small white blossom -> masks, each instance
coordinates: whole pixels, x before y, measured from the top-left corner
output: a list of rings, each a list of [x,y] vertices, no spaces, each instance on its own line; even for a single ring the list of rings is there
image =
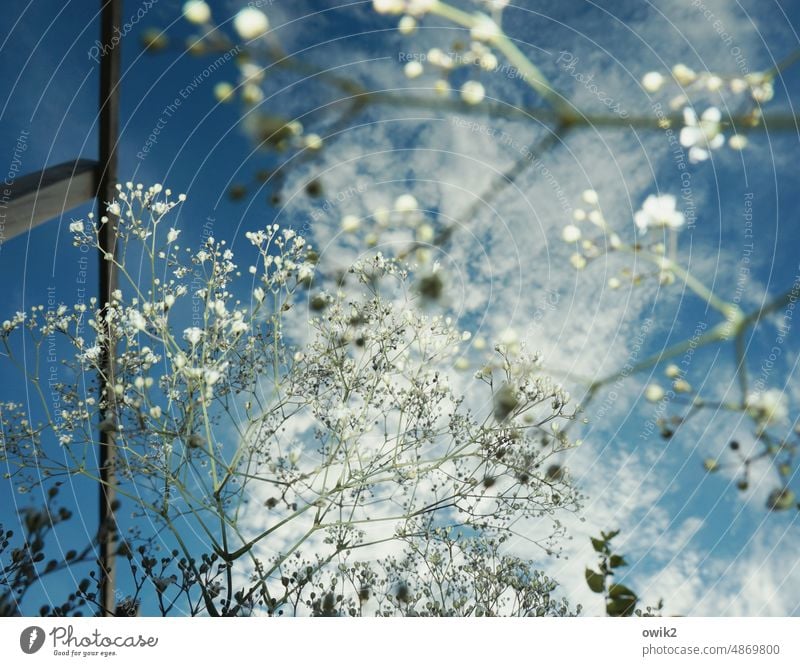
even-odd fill
[[[692,387],[686,380],[682,379],[676,379],[673,383],[673,388],[676,392],[681,393],[688,393],[692,391]]]
[[[562,231],[562,238],[565,242],[569,243],[573,243],[578,241],[581,237],[581,230],[576,226],[571,224],[565,226]]]
[[[244,103],[250,105],[258,105],[264,98],[264,93],[260,86],[252,83],[246,83],[241,89],[241,98]]]
[[[191,327],[186,329],[185,329],[183,334],[185,339],[192,345],[197,345],[203,337],[204,331],[197,327]]]
[[[494,71],[498,68],[499,64],[497,57],[491,52],[487,52],[480,56],[478,63],[481,68],[485,71]]]
[[[373,9],[380,14],[401,14],[405,9],[405,4],[404,0],[373,0]]]
[[[689,148],[689,159],[693,162],[698,162],[706,160],[710,157],[710,151],[723,145],[725,140],[724,136],[721,132],[721,113],[718,108],[712,106],[705,110],[698,120],[696,112],[691,107],[686,107],[683,112],[685,125],[680,131],[680,142],[683,147]]]
[[[84,225],[82,221],[72,221],[69,226],[69,231],[73,233],[82,233],[84,230]]]
[[[235,92],[234,87],[228,82],[223,81],[216,84],[213,89],[213,96],[220,102],[229,102],[233,100]]]
[[[414,196],[410,194],[402,194],[395,201],[395,210],[402,213],[408,213],[416,210],[419,208],[419,204]]]
[[[735,134],[728,139],[728,144],[732,149],[737,150],[743,150],[747,145],[748,141],[747,137],[741,134]]]
[[[414,60],[407,63],[404,67],[404,73],[407,78],[412,79],[417,78],[423,74],[424,70],[423,65],[419,62]]]
[[[173,228],[171,228],[168,233],[167,238],[167,243],[170,244],[176,241],[180,234],[180,230],[177,230]]]
[[[205,2],[201,0],[191,0],[183,4],[183,15],[189,22],[200,25],[207,23],[211,18],[211,11],[209,5]]]
[[[645,392],[645,398],[650,402],[654,403],[658,402],[663,398],[665,394],[664,389],[660,385],[656,384],[651,384],[646,387]]]
[[[412,16],[405,15],[401,18],[398,24],[398,29],[400,33],[404,35],[408,35],[412,34],[416,31],[417,27],[417,23],[416,19]]]
[[[665,227],[677,229],[684,225],[685,217],[682,213],[676,210],[676,198],[671,195],[649,195],[645,200],[641,210],[636,212],[634,218],[635,224],[643,234],[651,227]]]
[[[661,89],[665,81],[664,77],[660,72],[652,71],[647,73],[643,76],[641,81],[643,87],[647,92],[654,93]]]
[[[672,70],[672,74],[675,80],[682,86],[688,85],[694,82],[698,75],[691,69],[685,65],[679,63],[674,66]]]
[[[586,259],[582,254],[578,253],[574,253],[570,258],[570,263],[576,270],[580,270],[586,267],[587,262]]]
[[[461,97],[464,102],[471,105],[478,105],[485,97],[485,90],[483,85],[478,81],[470,80],[465,82],[461,88]]]
[[[348,233],[353,233],[359,229],[361,222],[357,216],[353,215],[347,215],[342,218],[341,224],[341,228],[343,232]]]
[[[260,10],[254,7],[245,7],[238,12],[234,18],[233,23],[234,28],[241,38],[247,40],[252,40],[265,34],[269,28],[269,21],[267,16]]]
[[[705,85],[707,90],[711,92],[715,92],[720,91],[724,84],[724,80],[720,77],[715,75],[710,75],[705,81]]]
[[[453,59],[447,54],[439,48],[433,48],[428,51],[426,58],[428,62],[434,66],[449,69],[453,67]]]
[[[471,35],[474,40],[481,42],[491,42],[496,39],[501,35],[501,30],[497,23],[489,17],[485,15],[480,15],[476,21],[475,25],[471,29]]]
[[[304,136],[304,142],[307,148],[314,151],[319,150],[323,147],[323,140],[319,134],[311,133]]]
[[[139,311],[135,310],[130,310],[128,314],[128,320],[131,327],[135,329],[141,331],[146,329],[147,323],[145,318]]]

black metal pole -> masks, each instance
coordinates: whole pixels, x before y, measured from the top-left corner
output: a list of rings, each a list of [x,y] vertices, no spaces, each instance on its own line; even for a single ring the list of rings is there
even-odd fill
[[[122,15],[121,0],[101,0],[101,41],[103,45],[100,62],[99,139],[99,179],[97,195],[97,216],[108,215],[108,223],[102,226],[99,235],[100,254],[99,259],[99,301],[102,309],[111,301],[111,295],[117,285],[117,277],[113,262],[106,259],[108,253],[116,257],[117,218],[106,212],[106,204],[115,198],[117,177],[117,154],[119,111],[119,89],[121,40],[114,34],[121,27]],[[101,428],[99,452],[99,512],[98,553],[101,615],[113,616],[119,601],[116,597],[116,565],[117,529],[115,516],[116,502],[116,448],[115,434],[108,428]],[[116,351],[108,326],[101,327],[105,335],[101,367],[104,376],[100,378],[101,420],[116,423],[115,396],[114,392]]]

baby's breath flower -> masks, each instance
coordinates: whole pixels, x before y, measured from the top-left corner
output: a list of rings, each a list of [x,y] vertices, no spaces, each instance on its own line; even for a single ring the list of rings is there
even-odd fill
[[[741,134],[733,134],[728,140],[728,144],[732,149],[737,150],[743,150],[747,146],[748,140],[746,136]]]
[[[416,19],[412,16],[406,15],[401,18],[398,24],[398,30],[401,34],[406,35],[412,34],[416,31],[417,27],[417,23]]]
[[[432,242],[435,238],[435,231],[433,227],[429,224],[420,224],[416,230],[416,236],[417,240],[424,243],[428,243]]]
[[[396,211],[402,213],[407,213],[415,211],[419,208],[419,204],[414,196],[410,194],[403,194],[396,198],[394,206]]]
[[[587,260],[582,254],[578,253],[571,254],[570,261],[571,265],[577,270],[582,270],[587,264]]]
[[[183,15],[189,22],[200,25],[206,24],[211,18],[211,11],[209,5],[205,2],[201,0],[190,0],[184,3],[183,8]]]
[[[485,90],[482,84],[478,81],[471,80],[464,83],[461,88],[461,97],[464,102],[471,105],[478,105],[485,97]]]
[[[493,71],[497,69],[499,63],[497,58],[492,52],[487,52],[480,56],[479,61],[479,65],[483,70],[488,71]]]
[[[685,222],[685,218],[683,214],[676,210],[676,198],[671,195],[649,195],[645,200],[641,209],[635,213],[634,220],[639,230],[644,234],[650,228],[668,228],[677,229],[683,226]]]
[[[481,42],[491,42],[498,38],[501,34],[501,30],[497,23],[489,17],[485,15],[480,15],[471,29],[471,35],[474,40]]]
[[[722,89],[724,82],[722,78],[718,76],[714,75],[709,75],[705,82],[706,89],[710,92],[716,92]]]
[[[673,388],[676,392],[681,393],[688,393],[692,391],[692,387],[686,380],[682,379],[676,379],[673,383]]]
[[[342,218],[341,225],[342,231],[346,233],[353,233],[360,228],[361,221],[357,216],[353,215],[347,215]]]
[[[721,132],[721,113],[718,108],[712,106],[705,110],[698,120],[696,112],[691,107],[686,107],[683,112],[685,125],[680,131],[680,144],[689,149],[689,157],[691,162],[698,162],[706,160],[710,157],[710,151],[723,145],[725,140],[724,136]]]
[[[131,309],[128,314],[128,320],[131,326],[136,330],[142,331],[146,329],[147,323],[145,318],[139,311]]]
[[[311,150],[320,150],[323,146],[323,140],[318,133],[311,133],[304,136],[304,142],[307,148]]]
[[[694,82],[698,75],[690,68],[683,64],[679,63],[672,68],[672,75],[679,85],[686,86]]]
[[[656,403],[660,401],[664,397],[665,393],[663,388],[657,384],[649,384],[645,390],[645,398],[650,402]]]
[[[422,75],[424,70],[423,65],[419,61],[413,60],[404,65],[404,73],[407,78],[412,79],[416,78]]]
[[[244,103],[252,106],[260,103],[264,98],[264,94],[260,86],[252,83],[246,83],[241,89],[241,98]]]
[[[269,30],[269,21],[267,16],[260,10],[254,7],[245,7],[236,14],[233,21],[233,27],[242,39],[247,40],[251,40],[262,36]]]
[[[565,242],[569,243],[573,243],[578,241],[581,237],[581,233],[580,229],[576,226],[570,224],[565,226],[562,231],[562,238]]]
[[[405,9],[405,0],[373,0],[373,9],[380,14],[401,14]]]
[[[447,80],[443,79],[437,79],[434,84],[434,90],[436,94],[442,96],[447,95],[450,91],[450,86]]]
[[[220,102],[229,102],[233,100],[235,91],[233,85],[228,82],[223,81],[216,84],[213,90],[214,97]]]
[[[665,78],[660,72],[652,71],[645,74],[642,78],[642,86],[647,92],[654,93],[661,89],[665,81]]]
[[[192,327],[185,329],[183,334],[185,339],[192,345],[197,345],[200,341],[204,335],[204,331],[197,327]]]
[[[449,69],[453,67],[453,59],[439,48],[433,48],[428,51],[426,58],[431,65],[445,69]]]

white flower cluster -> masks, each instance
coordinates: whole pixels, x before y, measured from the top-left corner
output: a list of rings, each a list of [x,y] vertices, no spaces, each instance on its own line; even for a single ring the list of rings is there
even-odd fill
[[[448,54],[440,48],[430,48],[424,58],[411,60],[404,65],[404,73],[408,79],[417,79],[425,73],[425,63],[435,71],[436,77],[434,89],[438,95],[447,96],[456,88],[450,81],[451,76],[456,69],[466,67],[477,70],[478,74],[482,71],[495,71],[499,65],[498,57],[491,51],[491,46],[502,33],[500,27],[495,20],[484,14],[477,14],[470,31],[472,40],[468,48],[456,54]],[[404,35],[414,34],[418,26],[418,19],[428,13],[436,3],[419,0],[375,0],[372,5],[376,12],[383,14],[404,14],[398,24],[398,31]],[[458,88],[462,101],[469,105],[479,105],[486,97],[486,91],[483,84],[476,78],[470,78]],[[499,11],[504,7],[504,3],[489,2],[490,8]]]
[[[646,262],[655,265],[660,284],[674,283],[676,267],[671,258],[677,247],[677,232],[686,225],[686,217],[677,207],[677,199],[672,195],[647,195],[640,209],[633,216],[635,227],[642,236],[650,229],[669,231],[671,248],[669,254],[663,240],[657,240],[646,247],[640,242],[625,243],[606,221],[600,205],[598,192],[590,189],[584,191],[581,196],[583,206],[573,209],[573,219],[562,228],[561,237],[564,242],[574,246],[576,251],[570,256],[570,263],[578,270],[582,270],[591,262],[601,256],[612,252],[639,253]],[[622,270],[621,275],[609,277],[607,285],[612,289],[619,289],[623,283],[621,278],[628,279],[633,285],[640,284],[645,276],[651,274],[633,275],[628,268]]]
[[[735,94],[749,93],[752,100],[760,104],[770,101],[774,95],[773,79],[771,75],[760,72],[750,73],[742,77],[719,75],[708,71],[699,73],[682,63],[678,63],[674,66],[669,74],[665,75],[657,71],[647,72],[641,79],[642,86],[647,92],[654,93],[658,92],[672,79],[685,93],[700,92],[718,93],[727,87],[729,91]]]
[[[619,237],[609,230],[601,208],[598,193],[592,189],[583,190],[581,195],[582,205],[573,210],[572,220],[562,228],[561,238],[565,243],[577,245],[576,250],[570,257],[570,262],[576,270],[581,270],[587,266],[588,262],[601,255],[601,244],[597,241],[587,237],[590,230],[596,234],[609,235],[602,244],[608,244],[613,248],[620,243]]]
[[[693,108],[686,107],[683,112],[685,126],[680,131],[680,144],[689,149],[689,160],[696,163],[707,160],[710,156],[711,150],[721,147],[725,143],[725,138],[722,132],[721,113],[717,107],[708,107],[699,118]]]
[[[748,123],[759,123],[761,116],[760,105],[769,102],[774,96],[773,74],[754,72],[742,77],[728,77],[708,72],[697,72],[680,62],[674,66],[670,74],[666,75],[656,71],[647,72],[641,80],[642,87],[649,93],[657,93],[672,80],[682,91],[670,101],[670,106],[676,110],[683,108],[684,126],[681,131],[681,144],[689,149],[689,157],[692,162],[708,160],[711,151],[724,145],[722,114],[716,105],[712,104],[698,117],[693,107],[699,102],[698,98],[718,97],[726,90],[736,95],[747,93],[755,106],[748,115]],[[728,139],[728,145],[735,150],[743,150],[747,144],[746,135],[734,133]]]
[[[635,213],[634,221],[640,232],[646,233],[649,228],[671,229],[679,229],[685,225],[685,216],[676,207],[676,198],[672,195],[667,194],[663,195],[649,195],[645,200],[640,210]]]

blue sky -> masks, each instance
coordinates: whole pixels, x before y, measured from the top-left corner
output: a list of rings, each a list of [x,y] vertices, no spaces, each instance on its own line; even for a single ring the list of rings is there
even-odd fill
[[[565,222],[563,206],[542,173],[530,169],[500,199],[468,220],[460,219],[475,193],[484,192],[491,172],[505,169],[546,131],[534,123],[467,115],[514,138],[511,146],[455,125],[447,114],[436,110],[372,105],[340,128],[322,107],[339,94],[314,80],[270,69],[264,110],[303,121],[321,135],[336,130],[319,156],[288,169],[282,203],[269,204],[270,188],[255,183],[254,172],[274,166],[277,158],[255,151],[239,104],[218,104],[211,93],[218,81],[236,82],[238,71],[230,62],[203,76],[216,57],[187,55],[181,42],[195,31],[180,19],[178,2],[157,2],[123,40],[120,176],[147,184],[161,182],[190,196],[175,217],[187,241],[200,238],[204,224],[212,217],[215,235],[242,249],[242,231],[277,220],[300,229],[309,224],[318,245],[346,258],[357,243],[337,233],[343,214],[367,215],[409,190],[429,210],[465,225],[440,259],[452,273],[467,276],[450,305],[491,339],[510,327],[545,354],[545,367],[598,377],[631,359],[632,341],[651,317],[641,358],[689,335],[698,323],[719,321],[680,286],[612,290],[604,286],[622,265],[610,260],[576,273],[558,236]],[[574,540],[565,545],[569,560],[541,562],[591,614],[599,610],[582,582],[582,568],[593,561],[587,535],[621,527],[620,542],[631,560],[630,579],[649,601],[664,597],[668,612],[691,614],[798,614],[797,513],[769,514],[763,503],[775,480],[768,474],[745,495],[736,490],[730,474],[707,475],[701,460],[722,453],[732,436],[752,441],[752,427],[737,414],[702,412],[672,441],[642,434],[655,407],[643,399],[643,385],[663,379],[663,366],[624,382],[604,418],[583,428],[584,446],[566,462],[589,499],[585,523],[568,522]],[[567,51],[580,73],[593,74],[598,87],[632,115],[648,115],[655,100],[667,107],[671,94],[647,95],[638,83],[643,74],[682,62],[696,70],[730,74],[767,68],[796,49],[800,7],[790,2],[615,3],[553,0],[509,7],[503,25],[563,93],[585,112],[604,112],[596,95],[556,62]],[[718,292],[731,298],[745,238],[745,202],[752,192],[754,252],[741,307],[749,309],[789,287],[798,273],[796,249],[800,234],[791,212],[797,207],[796,132],[754,133],[743,154],[724,147],[707,162],[689,166],[696,225],[680,235],[680,256]],[[52,3],[11,0],[10,19],[0,29],[3,163],[10,163],[21,132],[29,132],[21,172],[96,153],[97,65],[88,55],[99,33],[99,21],[74,0],[54,9]],[[265,6],[283,48],[377,89],[431,88],[433,76],[407,81],[402,71],[404,57],[464,37],[451,27],[432,19],[412,38],[397,35],[392,18],[375,16],[368,4],[303,1]],[[632,237],[632,216],[646,196],[656,191],[680,196],[681,180],[671,149],[659,131],[591,128],[573,132],[542,158],[572,206],[579,206],[582,189],[598,190],[605,217],[615,229]],[[87,211],[78,210],[0,246],[3,312],[12,312],[46,300],[46,288],[56,286],[57,299],[69,302],[76,298],[79,254],[70,246],[66,225]],[[700,350],[690,363],[687,380],[719,398],[734,386],[730,348]],[[794,377],[800,346],[791,334],[768,384],[786,392],[793,416],[800,396]],[[540,104],[518,79],[495,73],[481,76],[489,98],[516,105]],[[198,76],[202,81],[169,120],[146,158],[136,157],[172,100]],[[764,112],[791,111],[800,76],[795,66],[776,82],[776,94]],[[756,374],[775,337],[775,326],[765,325],[750,341],[749,368]],[[173,45],[160,54],[142,54],[138,44],[142,29],[165,28]],[[302,194],[306,182],[318,173],[334,206],[317,216],[321,203]],[[215,15],[226,21],[240,5],[232,0],[211,3]],[[558,306],[535,318],[545,290],[559,293]],[[226,195],[232,184],[247,182],[245,198],[233,203]],[[735,113],[741,100],[726,94],[720,106]],[[4,487],[2,519],[12,514],[8,487]],[[124,15],[134,16],[142,4],[126,0]],[[0,395],[8,398],[19,386],[5,382]]]

